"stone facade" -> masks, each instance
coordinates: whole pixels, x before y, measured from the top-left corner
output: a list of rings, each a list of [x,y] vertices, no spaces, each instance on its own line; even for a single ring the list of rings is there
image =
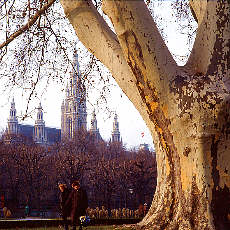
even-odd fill
[[[75,55],[74,70],[70,77],[69,83],[67,84],[66,91],[66,97],[62,104],[61,109],[62,114],[61,115],[61,134],[62,138],[73,138],[75,133],[79,130],[82,129],[87,129],[87,123],[86,100],[86,92],[84,84],[82,82],[81,75],[79,69],[79,65],[77,52],[75,52]]]
[[[40,144],[53,144],[59,142],[63,139],[73,138],[76,132],[81,129],[87,130],[86,90],[82,81],[80,72],[77,52],[74,53],[74,65],[73,72],[70,73],[70,77],[65,92],[66,94],[61,106],[61,129],[55,128],[46,127],[43,115],[43,110],[41,102],[37,108],[37,115],[36,120],[34,126],[28,125],[19,124],[18,121],[14,99],[13,99],[11,103],[10,114],[8,120],[7,128],[5,133],[9,142],[13,135],[14,136],[18,135],[22,135],[34,142]],[[96,114],[94,110],[92,116],[90,130],[89,130],[92,135],[98,141],[102,140],[97,124]],[[118,119],[116,113],[115,115],[113,125],[112,137],[111,142],[121,142]]]
[[[119,126],[118,117],[116,113],[114,117],[113,127],[112,136],[112,140],[110,141],[115,142],[122,142],[120,135]]]

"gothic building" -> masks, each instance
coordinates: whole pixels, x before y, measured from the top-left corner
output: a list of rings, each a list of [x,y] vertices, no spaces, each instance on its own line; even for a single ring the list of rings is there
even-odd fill
[[[30,125],[19,124],[18,119],[16,115],[16,111],[14,99],[13,99],[11,103],[10,114],[8,119],[6,131],[4,135],[4,140],[7,142],[14,142],[19,137],[17,136],[22,136],[26,138],[28,142],[29,141],[33,141],[38,144],[53,144],[59,142],[61,136],[60,129],[45,127],[45,122],[43,119],[43,111],[42,107],[40,103],[37,109],[37,118],[35,122],[34,126]]]
[[[17,135],[19,130],[18,129],[18,120],[16,114],[16,110],[15,106],[14,97],[11,103],[10,114],[10,115],[8,119],[7,133],[9,134],[13,134]]]
[[[7,127],[4,136],[5,142],[12,142],[17,135],[21,135],[27,138],[27,140],[32,141],[38,144],[52,145],[52,144],[60,142],[62,137],[72,138],[75,132],[67,132],[66,136],[66,129],[63,128],[63,123],[62,129],[47,127],[45,126],[45,122],[43,116],[43,111],[41,102],[37,108],[37,115],[34,126],[32,125],[19,124],[18,119],[16,115],[17,111],[16,110],[14,98],[11,103],[10,113],[8,118]],[[99,130],[97,126],[97,121],[95,111],[93,111],[91,121],[91,125],[89,131],[96,141],[102,140]],[[115,115],[113,125],[112,135],[111,142],[122,142],[120,135],[118,118],[116,113]],[[77,127],[86,129],[86,117],[84,121],[80,123],[84,125],[79,126]],[[78,124],[81,122],[74,121],[73,120],[73,124]],[[63,114],[63,116],[70,115],[70,111],[69,113]],[[67,124],[67,128],[71,128],[68,122]],[[64,110],[62,104],[62,112]],[[79,118],[77,115],[75,118]]]
[[[77,52],[75,52],[74,65],[74,70],[70,77],[69,84],[67,84],[66,91],[66,97],[62,104],[61,109],[61,134],[62,138],[73,138],[74,134],[78,131],[77,130],[83,129],[87,130],[87,123],[86,100],[86,92],[83,82],[82,84],[81,75],[79,69],[79,65]]]
[[[121,138],[120,137],[119,125],[118,118],[117,114],[115,114],[114,118],[113,127],[112,136],[112,140],[110,141],[115,142],[122,142]]]
[[[91,122],[90,132],[95,139],[97,141],[98,141],[102,140],[99,130],[97,127],[97,123],[96,114],[94,110],[93,112]]]
[[[46,143],[47,141],[47,136],[45,130],[45,121],[43,119],[43,110],[41,104],[42,103],[40,103],[38,108],[36,109],[38,110],[37,115],[37,120],[35,121],[34,130],[34,139],[35,143],[40,143],[38,144]]]
[[[63,139],[72,139],[77,131],[82,129],[87,130],[87,123],[86,100],[86,91],[84,85],[81,80],[81,75],[79,69],[79,65],[77,51],[74,54],[74,66],[73,71],[70,75],[70,78],[65,91],[65,98],[62,103],[61,108],[61,129],[46,127],[43,115],[43,111],[41,102],[37,108],[37,115],[34,126],[30,125],[19,124],[18,119],[16,115],[16,110],[14,98],[11,103],[10,114],[8,121],[7,128],[4,136],[7,141],[12,140],[12,136],[22,135],[35,142],[35,143],[49,145],[59,142]],[[89,131],[96,140],[97,141],[102,140],[99,130],[97,126],[97,122],[95,110],[92,115],[90,130]],[[120,138],[119,125],[118,121],[117,114],[115,114],[113,125],[112,138],[112,142],[121,142]]]

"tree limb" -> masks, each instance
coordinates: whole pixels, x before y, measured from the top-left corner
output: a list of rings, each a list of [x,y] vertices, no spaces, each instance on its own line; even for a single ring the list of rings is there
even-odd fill
[[[143,102],[136,86],[136,80],[131,71],[129,66],[128,66],[117,38],[104,20],[102,16],[98,13],[95,7],[90,0],[84,1],[60,0],[61,3],[64,9],[65,13],[71,24],[72,24],[79,39],[91,53],[95,55],[105,66],[107,66],[113,76],[121,88],[126,94],[130,100],[136,104],[136,108],[138,109],[146,123],[149,124],[150,120],[145,108],[146,105]]]
[[[196,0],[190,0],[190,4],[194,11],[198,20],[198,28],[196,38],[191,54],[187,63],[186,68],[190,70],[194,73],[204,74],[214,72],[210,69],[212,65],[217,65],[218,61],[216,60],[222,61],[222,65],[225,65],[224,69],[229,71],[230,66],[229,54],[230,32],[229,25],[230,9],[230,5],[229,1],[218,1]]]
[[[120,42],[122,49],[128,63],[135,65],[135,68],[139,68],[144,76],[148,79],[146,80],[154,84],[163,78],[161,86],[165,85],[164,82],[168,82],[167,75],[172,76],[176,69],[177,65],[174,60],[163,40],[149,11],[144,1],[115,1],[103,1],[103,9],[105,13],[109,16],[113,24]]]
[[[53,5],[53,3],[57,0],[49,0],[47,4],[46,4],[39,10],[37,12],[34,16],[31,17],[29,21],[14,33],[11,35],[9,37],[6,41],[1,44],[0,45],[0,49],[1,49],[6,46],[16,38],[31,27],[44,12],[52,5]]]
[[[200,24],[202,22],[205,12],[207,5],[207,0],[190,0],[189,2],[191,10],[196,21]]]

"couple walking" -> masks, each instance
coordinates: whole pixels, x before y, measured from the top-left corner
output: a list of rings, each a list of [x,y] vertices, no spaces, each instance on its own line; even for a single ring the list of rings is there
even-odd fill
[[[65,230],[68,230],[68,226],[67,217],[70,216],[71,220],[72,230],[76,230],[76,227],[78,223],[80,225],[79,230],[81,230],[82,226],[80,220],[80,216],[85,216],[86,214],[86,210],[88,206],[88,200],[86,191],[80,186],[80,182],[76,179],[72,184],[72,191],[71,191],[67,188],[66,184],[59,184],[59,188],[61,192],[60,199],[61,210],[64,223]]]

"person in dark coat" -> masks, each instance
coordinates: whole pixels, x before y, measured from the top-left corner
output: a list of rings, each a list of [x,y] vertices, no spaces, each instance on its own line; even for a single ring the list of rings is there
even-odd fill
[[[60,195],[60,201],[61,215],[63,219],[63,223],[65,230],[68,230],[68,222],[67,217],[71,215],[70,214],[71,207],[66,205],[66,202],[70,194],[70,190],[67,188],[66,184],[59,184],[59,188],[61,192]]]
[[[78,224],[80,225],[79,230],[83,229],[80,223],[80,216],[85,216],[86,214],[86,210],[88,207],[88,199],[86,191],[80,186],[80,182],[77,180],[72,183],[72,187],[73,189],[66,203],[67,206],[71,204],[71,215],[70,213],[71,218],[72,230],[76,230],[77,223]]]

